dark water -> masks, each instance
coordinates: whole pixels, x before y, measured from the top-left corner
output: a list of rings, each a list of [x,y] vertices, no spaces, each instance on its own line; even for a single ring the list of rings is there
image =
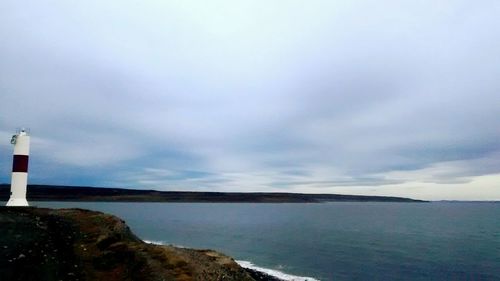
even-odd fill
[[[190,247],[217,249],[240,260],[250,261],[258,266],[275,269],[298,276],[309,276],[322,280],[500,280],[500,204],[488,203],[338,203],[312,204],[226,204],[156,203],[83,203],[39,202],[34,205],[49,207],[78,207],[98,210],[114,214],[123,218],[137,235],[143,239]]]

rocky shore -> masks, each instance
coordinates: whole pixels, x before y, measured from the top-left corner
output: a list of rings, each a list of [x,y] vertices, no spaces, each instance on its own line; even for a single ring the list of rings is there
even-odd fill
[[[123,220],[108,214],[80,209],[70,209],[14,208],[0,207],[0,275],[3,280],[35,280],[39,281],[66,280],[104,280],[108,281],[121,280],[207,280],[236,280],[240,281],[265,280],[273,281],[277,279],[255,271],[242,268],[231,258],[223,254],[210,250],[200,250],[180,248],[145,243],[133,234]]]

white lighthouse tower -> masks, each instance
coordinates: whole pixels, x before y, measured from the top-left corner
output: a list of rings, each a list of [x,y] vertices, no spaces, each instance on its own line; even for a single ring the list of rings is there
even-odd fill
[[[30,137],[26,131],[22,128],[17,134],[12,136],[11,143],[14,145],[12,173],[10,198],[6,205],[7,206],[29,206],[29,205],[26,199],[27,186],[28,170],[29,151],[30,145]]]

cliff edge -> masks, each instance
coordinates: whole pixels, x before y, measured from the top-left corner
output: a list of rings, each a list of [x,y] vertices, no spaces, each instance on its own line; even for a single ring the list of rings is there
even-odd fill
[[[3,280],[97,280],[207,280],[255,280],[247,271],[239,266],[232,258],[211,250],[198,250],[148,244],[143,242],[134,235],[124,221],[114,216],[98,212],[80,209],[74,209],[14,208],[0,207],[0,275]]]

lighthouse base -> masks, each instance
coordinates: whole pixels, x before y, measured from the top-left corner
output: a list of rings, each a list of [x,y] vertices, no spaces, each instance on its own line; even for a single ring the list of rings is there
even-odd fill
[[[14,207],[19,206],[17,207],[25,206],[29,206],[29,205],[28,201],[24,198],[23,199],[19,198],[10,198],[6,205],[6,206],[10,206]]]

